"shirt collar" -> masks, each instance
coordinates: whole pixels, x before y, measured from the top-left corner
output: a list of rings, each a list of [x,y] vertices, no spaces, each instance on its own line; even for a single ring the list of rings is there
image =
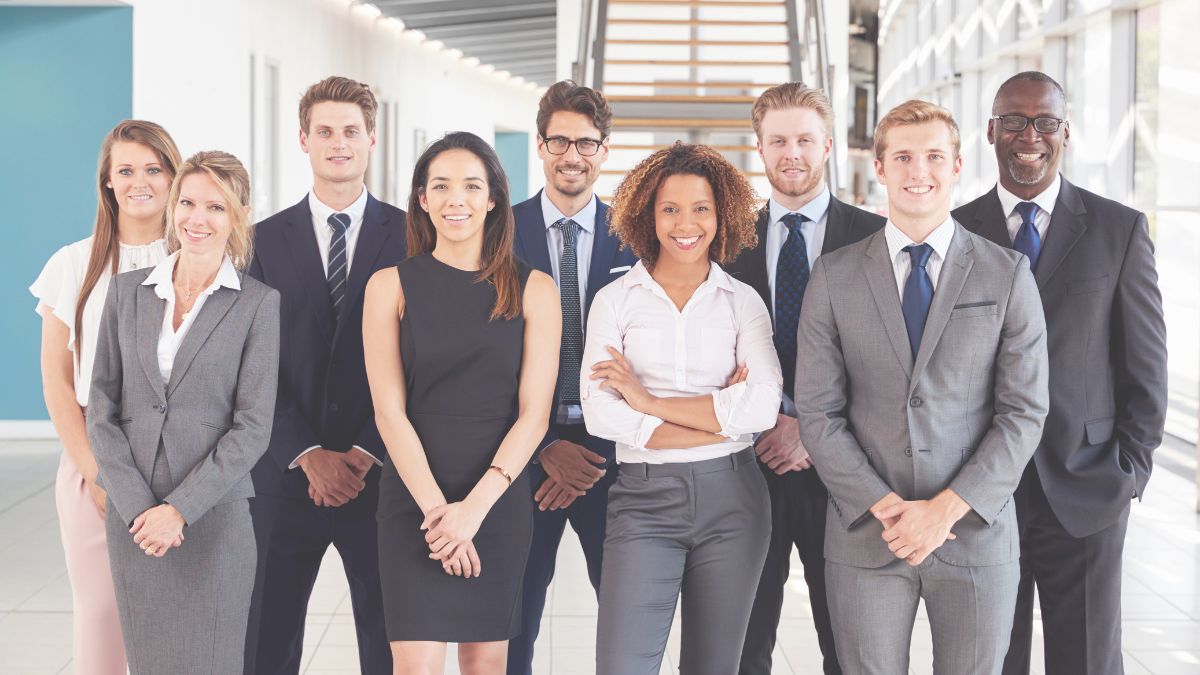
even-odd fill
[[[349,215],[352,220],[348,229],[354,229],[363,219],[367,202],[368,192],[364,186],[358,198],[344,210],[337,211],[326,205],[315,195],[315,190],[310,190],[308,198],[310,209],[314,217],[314,221],[321,224],[327,224],[329,217],[335,213],[341,213]]]
[[[622,278],[622,282],[626,287],[641,286],[651,289],[662,289],[640,259]],[[705,286],[710,284],[719,289],[731,292],[735,291],[732,278],[720,265],[710,260],[710,269],[707,279],[697,290],[698,293]]]
[[[582,230],[593,233],[597,208],[596,204],[597,200],[594,195],[579,212],[571,216],[565,216],[553,203],[549,198],[545,189],[540,192],[541,207],[545,226],[548,231],[561,219],[568,218],[578,224]]]
[[[172,280],[173,272],[181,252],[176,251],[165,258],[155,266],[142,285],[153,286],[157,295],[162,299],[173,301],[175,297]],[[210,295],[222,286],[237,291],[241,290],[239,275],[229,256],[225,255],[213,283],[201,293],[205,295]]]
[[[949,248],[954,235],[955,225],[953,218],[948,216],[945,221],[932,231],[923,243],[929,244],[942,261],[946,260]],[[884,229],[885,238],[891,258],[894,262],[904,247],[916,244],[913,240],[896,226],[889,218]]]
[[[1054,180],[1048,188],[1030,200],[1048,215],[1052,215],[1061,186],[1061,174],[1056,173]],[[1009,191],[1001,184],[997,182],[996,188],[1003,212],[1006,219],[1013,214],[1015,207],[1020,203],[1026,201],[1018,197]]]
[[[819,222],[825,215],[831,200],[831,194],[825,186],[820,194],[795,211],[791,211],[780,204],[773,197],[769,199],[769,211],[772,224],[780,223],[783,217],[789,213],[799,213],[815,223]]]

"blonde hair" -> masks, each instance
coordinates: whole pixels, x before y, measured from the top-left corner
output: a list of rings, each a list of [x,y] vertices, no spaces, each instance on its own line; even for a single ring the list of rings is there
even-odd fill
[[[834,115],[832,106],[822,90],[809,87],[799,82],[788,82],[766,89],[755,101],[752,108],[752,126],[757,137],[761,141],[761,123],[767,112],[773,110],[795,108],[805,108],[813,110],[821,117],[826,137],[832,138],[833,134]]]
[[[225,251],[239,271],[244,271],[249,264],[252,254],[252,237],[247,209],[250,203],[250,183],[248,174],[241,162],[234,155],[221,151],[202,151],[191,156],[182,164],[172,184],[167,209],[167,221],[171,224],[167,229],[167,251],[171,253],[180,249],[180,243],[174,223],[174,212],[179,198],[182,180],[189,175],[202,173],[210,177],[218,187],[227,204],[232,227]]]
[[[362,112],[367,133],[374,133],[377,108],[377,101],[370,89],[369,85],[341,76],[331,76],[309,87],[302,97],[299,106],[299,118],[301,129],[306,134],[310,132],[309,128],[312,108],[319,102],[340,102],[356,104]]]
[[[173,179],[182,160],[180,154],[171,136],[158,124],[142,120],[124,120],[115,126],[106,136],[102,144],[98,162],[97,175],[98,201],[90,251],[88,262],[77,300],[74,321],[76,344],[82,344],[83,323],[82,316],[86,303],[106,267],[115,275],[118,271],[120,252],[118,229],[118,201],[112,189],[107,186],[112,166],[112,153],[114,145],[119,142],[137,143],[151,149],[157,156],[162,169]],[[76,359],[80,357],[80,349],[75,350]],[[164,230],[167,222],[164,211]]]
[[[909,100],[888,111],[878,122],[874,134],[874,152],[877,160],[883,161],[886,148],[888,131],[897,126],[907,126],[939,121],[945,123],[949,130],[954,157],[958,158],[961,148],[960,131],[950,111],[936,104],[921,100]]]

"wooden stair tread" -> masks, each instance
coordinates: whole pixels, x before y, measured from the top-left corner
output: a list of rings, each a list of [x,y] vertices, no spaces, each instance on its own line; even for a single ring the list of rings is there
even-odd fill
[[[716,89],[764,89],[777,86],[777,83],[731,82],[670,81],[643,82],[621,81],[606,81],[603,86],[608,87],[618,86],[627,87],[661,87],[678,88],[682,87]]]
[[[671,147],[669,144],[610,144],[610,150],[659,150]],[[753,152],[757,150],[756,146],[750,145],[720,145],[708,144],[708,147],[718,151],[729,152]]]
[[[693,127],[751,129],[751,123],[750,119],[724,119],[720,118],[708,119],[676,118],[614,118],[613,127]]]
[[[757,97],[749,95],[715,95],[711,96],[697,95],[653,94],[649,95],[609,95],[605,98],[610,102],[635,102],[688,103],[753,103]]]

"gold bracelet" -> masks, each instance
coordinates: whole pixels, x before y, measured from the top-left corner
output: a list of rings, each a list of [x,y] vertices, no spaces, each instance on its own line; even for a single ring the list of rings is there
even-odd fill
[[[506,479],[509,485],[513,484],[513,479],[511,475],[501,467],[493,464],[489,468],[489,470],[494,470],[498,472],[502,477]]]

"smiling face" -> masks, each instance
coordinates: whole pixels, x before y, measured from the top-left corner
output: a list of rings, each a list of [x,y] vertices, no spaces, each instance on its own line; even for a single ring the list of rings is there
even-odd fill
[[[595,155],[581,156],[573,143],[562,156],[553,154],[546,148],[545,139],[561,137],[571,140],[589,139],[600,142],[604,140],[602,134],[587,115],[570,111],[558,111],[552,115],[546,128],[545,138],[538,138],[537,153],[543,164],[547,188],[567,197],[576,197],[591,190],[599,175],[600,168],[608,156],[607,144],[601,146]]]
[[[485,165],[480,158],[468,150],[455,149],[443,152],[433,159],[429,166],[428,177],[419,197],[420,207],[429,214],[439,240],[462,242],[477,238],[481,240],[488,212],[495,206],[490,196]]]
[[[826,134],[821,114],[810,108],[794,107],[770,110],[763,116],[759,127],[761,136],[757,149],[762,159],[776,200],[791,208],[799,208],[820,194],[824,185],[824,167],[832,147],[832,139]]]
[[[231,209],[238,207],[227,202],[225,194],[207,173],[201,171],[185,175],[180,182],[179,197],[174,207],[174,228],[184,254],[204,256],[224,253],[233,227]]]
[[[1049,187],[1057,174],[1061,159],[1062,149],[1068,145],[1070,129],[1064,122],[1054,134],[1043,134],[1036,131],[1030,122],[1023,131],[1015,132],[1003,129],[996,120],[989,120],[987,138],[994,146],[998,162],[1000,183],[1010,192],[1026,198],[1032,198]],[[1065,119],[1065,102],[1059,92],[1051,83],[1025,80],[1011,82],[997,94],[993,107],[993,115],[1022,115],[1029,118],[1046,117]]]
[[[168,200],[172,177],[166,169],[157,153],[151,147],[136,142],[118,141],[113,144],[111,152],[111,166],[106,184],[113,192],[120,215],[140,220],[161,219]]]
[[[361,108],[356,103],[324,101],[314,105],[311,110],[308,130],[301,130],[300,141],[303,151],[309,155],[315,181],[331,183],[362,183],[367,169],[370,153],[375,144],[375,133],[367,132],[365,119]]]
[[[708,264],[709,249],[717,230],[716,202],[713,190],[708,180],[701,176],[686,174],[675,174],[664,179],[656,192],[654,206],[656,236],[659,244],[658,262],[668,259],[678,265]]]
[[[949,126],[939,120],[916,124],[895,126],[887,130],[882,160],[876,159],[875,164],[878,179],[887,189],[890,220],[901,226],[936,226],[949,216],[952,188],[958,181],[962,164],[961,158],[955,154]]]

